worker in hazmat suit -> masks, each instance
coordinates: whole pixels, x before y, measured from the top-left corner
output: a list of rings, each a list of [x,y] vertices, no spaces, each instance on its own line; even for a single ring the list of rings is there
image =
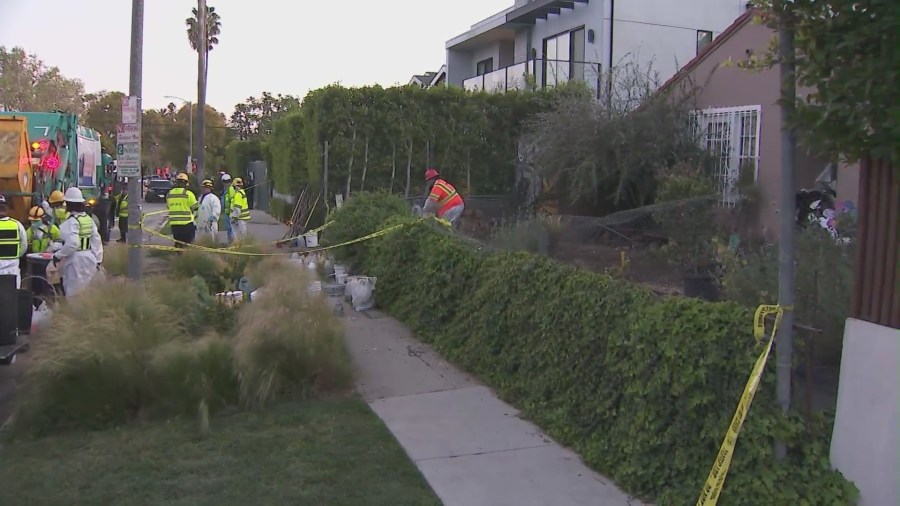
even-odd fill
[[[21,257],[27,252],[27,234],[23,225],[17,220],[7,215],[8,209],[7,201],[4,195],[0,194],[0,275],[16,275],[16,289],[21,288],[21,272],[20,267]]]
[[[98,272],[103,259],[103,246],[97,226],[93,219],[86,212],[86,202],[80,189],[73,187],[65,191],[65,200],[69,216],[60,226],[60,233],[63,245],[53,256],[54,265],[60,264],[60,269],[64,290],[67,297],[81,293]]]
[[[199,205],[197,221],[202,236],[210,237],[213,242],[217,242],[218,226],[218,222],[222,211],[220,199],[213,193],[214,187],[213,180],[207,179],[201,183],[201,195],[199,201]]]

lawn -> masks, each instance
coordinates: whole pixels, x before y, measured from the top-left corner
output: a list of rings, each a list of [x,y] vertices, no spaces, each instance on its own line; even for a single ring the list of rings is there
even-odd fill
[[[0,458],[12,473],[7,473],[0,491],[0,504],[65,505],[219,505],[441,505],[436,497],[384,425],[364,403],[354,398],[283,405],[261,413],[238,413],[212,418],[208,434],[201,436],[198,421],[156,422],[103,432],[75,433],[32,441],[13,440],[0,451]]]

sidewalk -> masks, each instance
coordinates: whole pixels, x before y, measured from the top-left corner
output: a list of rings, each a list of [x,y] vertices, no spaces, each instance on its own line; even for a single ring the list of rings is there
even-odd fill
[[[431,347],[416,340],[404,325],[378,311],[358,313],[351,310],[345,318],[347,344],[356,365],[358,390],[395,436],[446,506],[611,506],[644,504],[619,490],[613,483],[587,468],[573,452],[558,445],[532,424],[521,419],[517,410],[499,400],[490,390],[442,359]]]

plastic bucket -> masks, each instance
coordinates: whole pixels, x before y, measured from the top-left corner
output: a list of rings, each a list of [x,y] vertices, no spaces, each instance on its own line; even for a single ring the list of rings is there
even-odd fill
[[[345,288],[344,284],[330,283],[328,284],[323,284],[322,287],[323,291],[327,298],[327,301],[332,310],[333,314],[339,316],[343,316],[343,307]]]
[[[318,233],[308,233],[303,236],[307,248],[313,248],[318,247]]]
[[[345,285],[347,281],[348,275],[345,273],[335,273],[335,279],[336,283],[343,285]]]

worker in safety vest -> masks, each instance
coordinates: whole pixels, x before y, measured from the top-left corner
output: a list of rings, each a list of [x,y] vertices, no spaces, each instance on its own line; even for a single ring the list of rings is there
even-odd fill
[[[233,184],[236,189],[232,199],[231,210],[231,220],[235,238],[238,241],[242,241],[247,236],[247,225],[250,219],[250,214],[249,205],[245,190],[243,188],[243,180],[240,178],[236,178]]]
[[[423,207],[423,211],[427,214],[435,214],[440,218],[450,221],[452,225],[457,226],[464,210],[464,201],[453,185],[442,178],[437,170],[433,168],[426,170],[425,176],[428,192],[428,197]]]
[[[118,220],[118,228],[120,233],[120,237],[117,242],[122,243],[126,242],[128,227],[128,193],[127,186],[123,186],[121,189],[120,194],[115,197],[113,201],[113,214]]]
[[[51,215],[51,219],[53,223],[59,226],[68,218],[68,214],[65,204],[64,194],[59,190],[53,190],[48,199],[48,203],[44,210]]]
[[[187,174],[182,172],[175,177],[175,187],[168,192],[166,199],[168,218],[176,248],[184,248],[184,245],[193,243],[196,234],[195,215],[199,205],[194,193],[187,188],[189,181]]]
[[[232,208],[232,204],[236,190],[233,185],[231,176],[226,172],[221,175],[221,180],[224,188],[221,199],[222,203],[222,209],[229,212]],[[229,244],[234,241],[234,232],[231,220],[230,219],[225,221],[226,226],[227,238]]]
[[[46,214],[43,208],[35,206],[30,209],[29,214],[30,227],[26,231],[28,246],[28,252],[33,253],[44,253],[51,250],[51,246],[55,243],[61,244],[61,236],[59,227],[53,223]]]
[[[43,208],[39,206],[33,206],[29,212],[30,227],[27,229],[28,253],[44,253],[60,249],[62,245],[60,228],[52,223],[50,216],[46,214]],[[33,303],[35,309],[39,308],[43,302],[45,296],[49,296],[50,288],[46,279],[46,263],[34,262],[31,267],[31,285],[34,296]]]
[[[21,257],[27,252],[27,235],[24,226],[17,220],[7,215],[8,211],[7,201],[4,195],[0,194],[0,275],[14,275],[16,279],[16,289],[21,288],[21,274],[20,265]]]
[[[76,187],[72,187],[66,190],[65,197],[66,205],[70,215],[60,226],[60,234],[64,245],[52,255],[54,265],[62,264],[60,268],[63,286],[66,296],[73,296],[83,291],[97,273],[103,260],[103,247],[98,228],[94,220],[86,213],[87,207],[86,202],[80,189]]]

